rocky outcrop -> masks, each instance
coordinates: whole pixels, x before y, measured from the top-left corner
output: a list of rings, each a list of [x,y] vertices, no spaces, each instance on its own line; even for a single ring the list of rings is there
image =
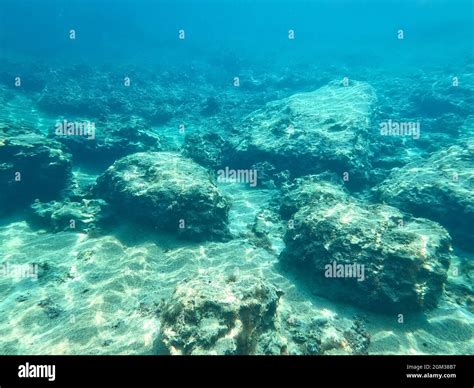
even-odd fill
[[[183,237],[196,239],[225,238],[228,234],[227,222],[228,218],[229,204],[212,181],[206,169],[190,160],[173,153],[161,152],[151,152],[149,153],[138,153],[127,156],[117,161],[98,178],[94,193],[108,202],[121,215],[138,220],[151,227],[171,232]]]
[[[146,121],[136,116],[110,115],[96,122],[86,121],[75,121],[71,122],[66,120],[57,122],[56,127],[51,129],[49,136],[64,144],[73,155],[74,159],[78,161],[96,165],[103,165],[108,166],[116,160],[129,154],[146,151],[160,151],[163,147],[163,142],[158,135],[152,132],[151,127]]]
[[[67,115],[79,117],[85,117],[96,120],[112,113],[127,115],[137,115],[145,118],[153,124],[164,124],[172,117],[175,111],[172,107],[177,103],[174,93],[170,93],[170,88],[162,87],[155,74],[143,69],[121,69],[113,68],[101,69],[82,64],[72,66],[56,69],[48,75],[46,84],[37,99],[37,105],[43,111],[53,115]]]
[[[269,208],[266,208],[257,213],[253,223],[248,225],[250,230],[247,236],[248,240],[252,242],[255,246],[263,248],[269,252],[275,254],[280,252],[282,248],[282,242],[285,229],[285,224],[281,219],[277,211]]]
[[[254,275],[235,275],[225,276],[213,274],[200,275],[195,278],[186,280],[178,284],[171,298],[165,302],[161,314],[161,333],[160,340],[171,354],[188,355],[271,355],[290,354],[294,355],[341,354],[363,354],[367,352],[369,337],[359,320],[332,319],[328,317],[297,313],[281,305],[282,291],[275,286]]]
[[[295,179],[293,183],[285,185],[281,190],[280,207],[280,214],[284,219],[288,219],[302,207],[312,203],[330,203],[338,201],[346,201],[349,197],[349,193],[340,183],[338,178],[335,174],[327,173],[322,174],[310,175]]]
[[[273,189],[278,187],[279,188],[286,183],[287,183],[290,178],[290,172],[287,170],[280,170],[270,163],[265,161],[261,162],[258,162],[251,166],[251,170],[255,170],[258,177],[259,186],[265,188]]]
[[[21,126],[8,123],[0,123],[0,180],[2,189],[0,191],[0,214],[17,208],[29,203],[35,199],[46,201],[59,197],[60,193],[66,186],[70,178],[71,168],[71,157],[59,143],[46,138],[39,131]]]
[[[226,154],[226,148],[228,148],[228,144],[219,134],[208,132],[203,133],[197,132],[185,135],[185,140],[183,148],[183,154],[198,163],[210,169],[215,170],[223,166],[225,162]]]
[[[438,152],[434,154],[426,160],[414,162],[392,171],[386,180],[373,189],[376,198],[387,203],[419,217],[429,218],[440,223],[448,229],[455,242],[465,249],[474,251],[474,234],[473,230],[474,220],[474,142],[468,141]]]
[[[28,221],[33,225],[47,230],[51,232],[69,231],[76,232],[88,232],[99,229],[102,226],[109,220],[111,216],[108,205],[102,200],[90,200],[84,199],[80,202],[70,201],[53,201],[45,203],[35,201],[30,207],[28,214]]]
[[[342,177],[344,173],[348,173],[351,183],[355,184],[366,181],[369,166],[368,147],[368,130],[371,116],[376,100],[375,92],[371,86],[363,82],[351,81],[346,85],[335,81],[312,92],[296,94],[284,99],[268,103],[265,107],[250,114],[240,126],[240,130],[232,141],[235,152],[235,163],[251,165],[257,162],[268,161],[281,170],[288,169],[297,176],[316,172],[333,171]]]
[[[331,299],[350,302],[375,311],[400,311],[429,309],[435,307],[443,291],[450,260],[450,237],[447,231],[438,224],[429,220],[413,218],[390,206],[366,204],[347,195],[344,191],[329,183],[312,177],[300,181],[295,193],[298,201],[305,201],[292,218],[284,238],[286,246],[279,259],[291,270],[301,273],[316,293]]]
[[[433,117],[440,117],[444,115],[451,114],[462,116],[466,116],[472,112],[472,105],[474,102],[474,92],[467,86],[462,84],[455,87],[445,79],[444,79],[440,86],[426,90],[414,92],[411,96],[411,108],[414,113],[424,117],[432,118]],[[473,83],[466,80],[462,80],[468,83]]]
[[[230,278],[223,282],[213,278],[199,277],[179,284],[164,309],[162,316],[162,325],[163,341],[172,354],[255,354],[259,346],[259,342],[266,332],[275,330],[276,311],[281,292],[273,286],[265,283],[260,279],[254,277]]]

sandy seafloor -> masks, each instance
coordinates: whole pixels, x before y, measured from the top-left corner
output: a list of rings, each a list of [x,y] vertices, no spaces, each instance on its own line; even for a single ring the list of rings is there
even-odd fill
[[[0,348],[4,354],[155,354],[160,352],[155,340],[160,323],[153,313],[153,304],[170,295],[178,281],[207,271],[211,268],[227,272],[238,270],[260,274],[286,292],[281,301],[282,309],[287,304],[306,314],[349,317],[363,314],[371,340],[368,354],[469,354],[474,350],[472,315],[444,297],[437,309],[423,314],[406,315],[404,324],[393,324],[397,317],[375,314],[348,306],[334,303],[313,295],[301,285],[297,288],[293,282],[299,280],[289,278],[276,269],[278,258],[264,250],[253,247],[244,240],[237,240],[226,243],[209,243],[186,246],[170,240],[169,236],[145,235],[138,228],[117,229],[116,234],[92,239],[85,234],[64,232],[51,234],[34,231],[23,221],[12,222],[0,227],[0,250],[9,252],[5,259],[17,263],[30,263],[32,251],[37,263],[47,263],[43,277],[36,281],[25,279],[18,283],[3,278],[1,288]],[[235,231],[242,230],[252,221],[257,210],[266,204],[270,193],[264,190],[247,190],[232,192],[234,203],[231,214],[232,226]],[[38,303],[46,299],[50,300],[46,311]],[[278,249],[283,243],[276,239],[273,246]],[[48,314],[59,314],[52,320]]]

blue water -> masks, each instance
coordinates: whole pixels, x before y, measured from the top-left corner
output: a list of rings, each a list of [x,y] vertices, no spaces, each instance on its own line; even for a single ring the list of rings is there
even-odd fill
[[[474,4],[471,0],[231,1],[0,0],[0,354],[474,354],[473,240],[474,197]],[[239,312],[246,301],[243,290],[259,282],[282,291],[270,324],[255,311],[252,334],[223,318],[223,311],[195,305],[199,320],[181,321],[165,313],[175,304],[186,317],[185,280],[191,279],[190,292]],[[345,271],[339,280],[324,273],[323,267],[337,261],[368,271],[358,281]],[[316,174],[319,183],[305,186],[301,182]],[[408,226],[396,237],[400,216]],[[252,345],[241,345],[246,337],[254,335]],[[258,291],[253,297],[266,309]],[[215,282],[209,290],[203,276]],[[231,346],[218,340],[231,337]],[[71,133],[57,130],[70,125]]]

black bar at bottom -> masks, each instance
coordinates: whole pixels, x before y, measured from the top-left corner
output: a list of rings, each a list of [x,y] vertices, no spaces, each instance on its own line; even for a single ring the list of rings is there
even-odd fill
[[[259,382],[268,387],[273,380],[281,385],[286,379],[293,386],[302,385],[316,387],[326,387],[327,383],[336,384],[345,383],[360,386],[434,386],[474,387],[474,356],[336,356],[302,357],[298,356],[264,357],[253,356],[241,357],[227,356],[204,357],[194,356],[189,357],[147,356],[0,356],[0,387],[5,388],[21,386],[74,386],[78,384],[87,387],[102,384],[108,387],[112,384],[129,385],[133,387],[150,386],[169,386],[173,381],[180,386],[186,381],[196,385],[218,385],[222,387],[238,384],[252,386]]]

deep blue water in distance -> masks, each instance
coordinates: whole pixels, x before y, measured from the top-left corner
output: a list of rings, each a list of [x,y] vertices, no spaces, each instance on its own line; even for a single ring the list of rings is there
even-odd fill
[[[93,56],[96,60],[112,61],[116,58],[133,61],[143,58],[153,61],[163,60],[168,50],[177,51],[182,59],[209,52],[227,52],[254,57],[270,56],[273,60],[288,61],[301,58],[309,62],[316,60],[329,62],[333,56],[357,56],[360,62],[363,57],[395,63],[403,60],[396,41],[390,38],[400,29],[406,30],[405,54],[410,52],[420,62],[463,60],[472,53],[473,28],[472,23],[472,2],[467,0],[441,1],[301,1],[124,1],[16,1],[2,0],[1,49],[12,54],[43,56],[60,60]],[[74,46],[69,45],[67,33],[72,27],[77,30],[78,38]],[[179,29],[184,29],[189,39],[184,45],[175,39]],[[294,29],[297,39],[289,44],[286,31]]]

